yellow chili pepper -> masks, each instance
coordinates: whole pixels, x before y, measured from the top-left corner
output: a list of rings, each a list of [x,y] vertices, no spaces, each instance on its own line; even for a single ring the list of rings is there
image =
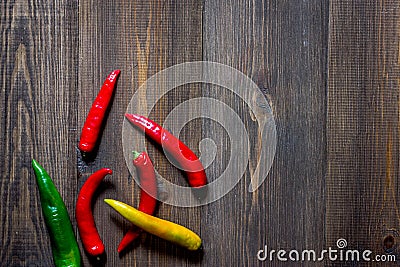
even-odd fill
[[[201,240],[199,236],[192,231],[180,225],[149,215],[138,210],[122,202],[111,199],[104,199],[105,202],[113,208],[124,217],[132,223],[145,231],[164,239],[186,248],[189,250],[196,250],[200,248],[201,244]]]

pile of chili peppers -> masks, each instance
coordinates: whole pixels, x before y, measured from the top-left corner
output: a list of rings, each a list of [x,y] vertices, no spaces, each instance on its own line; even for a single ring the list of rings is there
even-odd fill
[[[140,234],[142,230],[191,250],[198,250],[201,246],[201,240],[199,236],[190,230],[180,225],[154,217],[157,204],[157,182],[154,167],[147,152],[134,152],[133,164],[137,171],[141,187],[139,207],[136,209],[122,202],[111,199],[103,200],[133,224],[121,241],[117,249],[118,253],[124,251]],[[36,176],[44,219],[50,236],[54,262],[56,266],[81,266],[81,258],[77,242],[67,210],[61,197],[46,170],[33,159],[32,164]],[[203,167],[196,154],[182,142],[155,122],[143,116],[132,114],[124,114],[131,124],[143,130],[146,136],[165,149],[178,163],[186,172],[189,185],[194,188],[201,188],[207,184],[207,178]],[[105,177],[112,174],[112,170],[108,168],[102,168],[90,175],[81,188],[76,203],[75,216],[80,237],[85,251],[91,256],[98,257],[105,253],[105,247],[97,230],[92,211],[92,202],[97,189]],[[112,100],[120,70],[114,70],[108,75],[92,105],[83,126],[78,147],[84,155],[93,153],[99,143],[99,139],[106,115]]]

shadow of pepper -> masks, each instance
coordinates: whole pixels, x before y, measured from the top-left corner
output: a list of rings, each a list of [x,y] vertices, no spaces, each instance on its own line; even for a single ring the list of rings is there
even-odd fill
[[[97,266],[101,267],[102,266],[106,266],[107,260],[107,254],[105,253],[99,256],[95,256],[89,255],[89,254],[85,252],[86,255],[88,259],[91,266]]]
[[[142,244],[146,249],[151,250],[159,254],[163,254],[163,258],[174,257],[178,257],[187,261],[194,264],[202,262],[204,256],[204,252],[203,245],[200,246],[200,248],[194,251],[188,250],[179,246],[175,244],[145,232],[146,238]]]

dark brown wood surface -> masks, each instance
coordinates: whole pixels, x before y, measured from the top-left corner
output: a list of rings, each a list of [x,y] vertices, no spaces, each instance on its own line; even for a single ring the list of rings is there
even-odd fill
[[[0,2],[1,63],[0,74],[0,148],[1,171],[0,182],[0,266],[49,266],[53,264],[49,238],[44,222],[31,163],[32,158],[38,160],[48,171],[64,199],[76,230],[74,207],[79,189],[90,174],[101,167],[110,167],[114,172],[99,188],[93,208],[95,220],[106,247],[107,255],[99,260],[88,257],[84,252],[76,229],[84,266],[380,266],[378,262],[328,260],[327,256],[320,262],[280,262],[275,255],[273,261],[256,259],[259,249],[291,251],[337,249],[337,239],[346,239],[346,249],[373,252],[371,257],[394,255],[400,263],[399,158],[400,5],[398,1],[356,1],[344,0],[198,1],[194,0],[174,1],[25,1],[17,0]],[[236,187],[221,199],[201,207],[185,208],[159,203],[156,216],[181,223],[199,233],[203,240],[203,252],[189,252],[158,238],[145,234],[124,253],[118,255],[116,248],[130,224],[103,203],[103,198],[115,198],[138,206],[139,189],[128,170],[122,152],[121,132],[124,113],[133,94],[152,75],[175,64],[199,60],[207,60],[226,64],[243,72],[257,84],[271,105],[275,117],[278,139],[275,159],[268,177],[255,193],[248,192],[251,174],[257,164],[257,126],[244,102],[228,90],[210,85],[192,84],[178,87],[163,97],[152,110],[151,117],[162,123],[174,107],[187,100],[201,96],[222,100],[236,111],[246,126],[250,137],[251,155],[247,171]],[[77,149],[81,129],[91,104],[107,74],[117,68],[122,71],[96,154],[91,160],[84,159]],[[207,119],[196,119],[185,126],[180,137],[198,153],[199,140],[210,137],[217,145],[216,158],[206,171],[211,182],[222,173],[230,158],[229,136],[219,124]],[[153,144],[146,143],[158,173],[175,183],[185,185],[184,175],[170,164]],[[194,114],[201,113],[201,109],[190,111]]]
[[[330,6],[330,37],[328,73],[327,116],[327,134],[326,217],[327,243],[332,245],[339,236],[349,241],[349,248],[362,250],[369,249],[373,251],[391,253],[399,259],[399,192],[399,73],[399,34],[398,27],[400,20],[399,3],[395,1],[374,2],[354,1],[350,5],[340,1],[331,1]]]

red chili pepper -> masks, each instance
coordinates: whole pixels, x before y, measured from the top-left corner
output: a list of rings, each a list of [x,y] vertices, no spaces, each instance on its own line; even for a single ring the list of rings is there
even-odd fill
[[[85,249],[90,255],[94,256],[98,256],[104,253],[104,245],[102,241],[96,228],[92,211],[92,198],[97,188],[101,182],[107,174],[112,174],[112,170],[107,168],[102,168],[91,175],[84,184],[80,190],[76,204],[76,216],[77,224],[82,242]]]
[[[194,188],[201,187],[207,184],[207,178],[202,164],[196,155],[181,141],[159,125],[153,121],[145,117],[135,114],[125,114],[125,116],[131,123],[140,128],[144,130],[146,135],[162,146],[165,150],[174,157],[174,158],[186,172],[189,184]]]
[[[82,131],[79,144],[79,149],[84,152],[91,152],[94,148],[96,144],[101,128],[104,117],[112,97],[116,82],[118,77],[120,73],[120,70],[115,70],[109,74],[101,88],[95,100],[94,101],[85,121]]]
[[[154,213],[157,201],[155,197],[157,196],[157,187],[155,173],[153,165],[147,153],[143,152],[139,154],[138,152],[134,151],[134,158],[133,163],[136,168],[138,176],[140,180],[141,188],[139,208],[137,209],[150,215]],[[118,249],[118,253],[122,252],[125,248],[139,236],[141,229],[135,226],[132,226],[123,238],[120,243]]]

